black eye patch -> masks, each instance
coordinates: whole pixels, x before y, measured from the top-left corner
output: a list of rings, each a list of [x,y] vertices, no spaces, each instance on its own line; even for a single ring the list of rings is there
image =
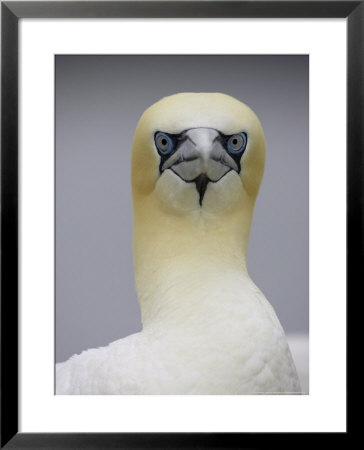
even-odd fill
[[[162,168],[165,161],[172,155],[176,152],[181,144],[186,141],[187,138],[185,134],[186,130],[178,134],[167,133],[161,131],[157,131],[154,135],[154,140],[156,148],[160,156],[160,161],[159,170],[161,174],[163,172]],[[171,148],[166,153],[163,149],[164,140],[171,143]],[[159,143],[159,140],[162,144],[162,147]]]
[[[238,167],[238,174],[241,170],[241,158],[246,148],[247,142],[248,140],[246,132],[237,133],[232,135],[226,135],[221,132],[217,130],[219,134],[216,139],[218,140],[232,159],[234,160]],[[234,139],[235,135],[238,138],[242,138],[242,144],[238,150],[239,151],[232,151],[231,147],[231,143],[234,143]]]

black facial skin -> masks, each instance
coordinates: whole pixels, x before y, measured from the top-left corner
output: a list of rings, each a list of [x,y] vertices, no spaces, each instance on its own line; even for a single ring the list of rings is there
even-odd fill
[[[203,173],[193,180],[194,183],[195,181],[196,188],[199,195],[199,202],[200,206],[202,206],[202,202],[209,182],[213,181],[209,179],[206,174]]]
[[[173,149],[171,153],[165,154],[159,150],[157,146],[156,145],[159,154],[160,156],[160,163],[159,168],[160,174],[162,174],[164,170],[162,169],[164,162],[172,156],[178,149],[182,143],[186,141],[187,137],[185,134],[185,130],[183,132],[179,134],[175,134],[165,133],[163,134],[168,134],[168,135],[171,139],[173,143]],[[157,131],[154,136],[154,139],[159,132],[159,131]]]
[[[155,144],[160,157],[159,171],[161,175],[164,171],[163,166],[168,159],[177,152],[180,147],[186,140],[191,138],[186,133],[190,130],[185,130],[178,134],[174,134],[163,132],[165,134],[170,138],[173,144],[172,151],[167,154],[159,149],[156,143],[156,135],[161,132],[159,130],[154,134]],[[221,145],[230,158],[236,163],[236,167],[232,168],[222,176],[225,176],[229,171],[234,170],[240,174],[241,170],[241,158],[246,148],[246,144],[241,152],[232,153],[228,151],[228,142],[232,135],[226,135],[215,129],[217,133],[216,139]],[[214,183],[220,180],[212,180],[204,173],[202,173],[192,180],[187,180],[173,170],[173,166],[169,168],[184,181],[188,183],[194,182],[199,196],[199,203],[201,207],[203,200],[209,181]],[[183,157],[183,161],[187,161],[189,160]],[[247,136],[245,132],[244,134],[247,142]]]
[[[219,134],[218,139],[221,143],[224,148],[229,154],[229,156],[233,158],[236,163],[238,167],[238,169],[237,173],[239,173],[240,175],[241,169],[241,158],[243,154],[245,149],[244,149],[242,153],[234,153],[228,152],[227,145],[228,142],[231,136],[232,135],[226,135],[222,133],[219,130]],[[247,137],[246,133],[244,133],[247,141]]]

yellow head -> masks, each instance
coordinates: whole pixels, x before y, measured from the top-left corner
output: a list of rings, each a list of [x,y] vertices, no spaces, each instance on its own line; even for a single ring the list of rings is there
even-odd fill
[[[137,127],[134,139],[132,158],[132,183],[134,202],[154,193],[159,199],[160,206],[175,213],[186,213],[201,210],[218,213],[235,206],[243,191],[252,200],[256,197],[264,170],[265,152],[265,143],[262,127],[257,117],[249,107],[230,96],[218,93],[181,93],[164,98],[147,109],[142,116]]]
[[[263,131],[258,118],[246,105],[227,95],[216,93],[183,93],[164,98],[146,110],[139,121],[134,138],[132,157],[132,182],[134,217],[134,261],[136,286],[142,311],[142,320],[144,325],[164,311],[173,310],[177,304],[185,304],[182,298],[194,298],[191,292],[186,294],[186,279],[189,286],[211,283],[201,277],[214,278],[231,267],[246,272],[246,250],[255,200],[264,170],[265,146]]]

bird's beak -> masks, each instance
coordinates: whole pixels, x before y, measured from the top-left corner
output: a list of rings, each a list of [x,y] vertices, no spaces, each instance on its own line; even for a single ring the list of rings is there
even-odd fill
[[[232,170],[239,172],[240,168],[236,161],[228,154],[221,141],[220,133],[217,130],[209,128],[194,128],[184,132],[178,148],[169,158],[165,159],[161,165],[161,172],[169,169],[186,182],[194,182],[200,197],[200,206],[201,204],[209,182],[217,182],[229,172]]]

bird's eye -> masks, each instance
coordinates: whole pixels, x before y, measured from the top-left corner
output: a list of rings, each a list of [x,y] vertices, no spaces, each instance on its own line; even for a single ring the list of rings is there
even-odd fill
[[[155,143],[158,150],[161,154],[165,155],[170,153],[173,149],[173,142],[171,138],[165,133],[161,132],[157,132],[155,135]]]
[[[247,137],[245,133],[238,133],[240,134],[235,134],[230,137],[227,143],[227,148],[229,152],[234,154],[243,152],[245,149],[247,141]]]

